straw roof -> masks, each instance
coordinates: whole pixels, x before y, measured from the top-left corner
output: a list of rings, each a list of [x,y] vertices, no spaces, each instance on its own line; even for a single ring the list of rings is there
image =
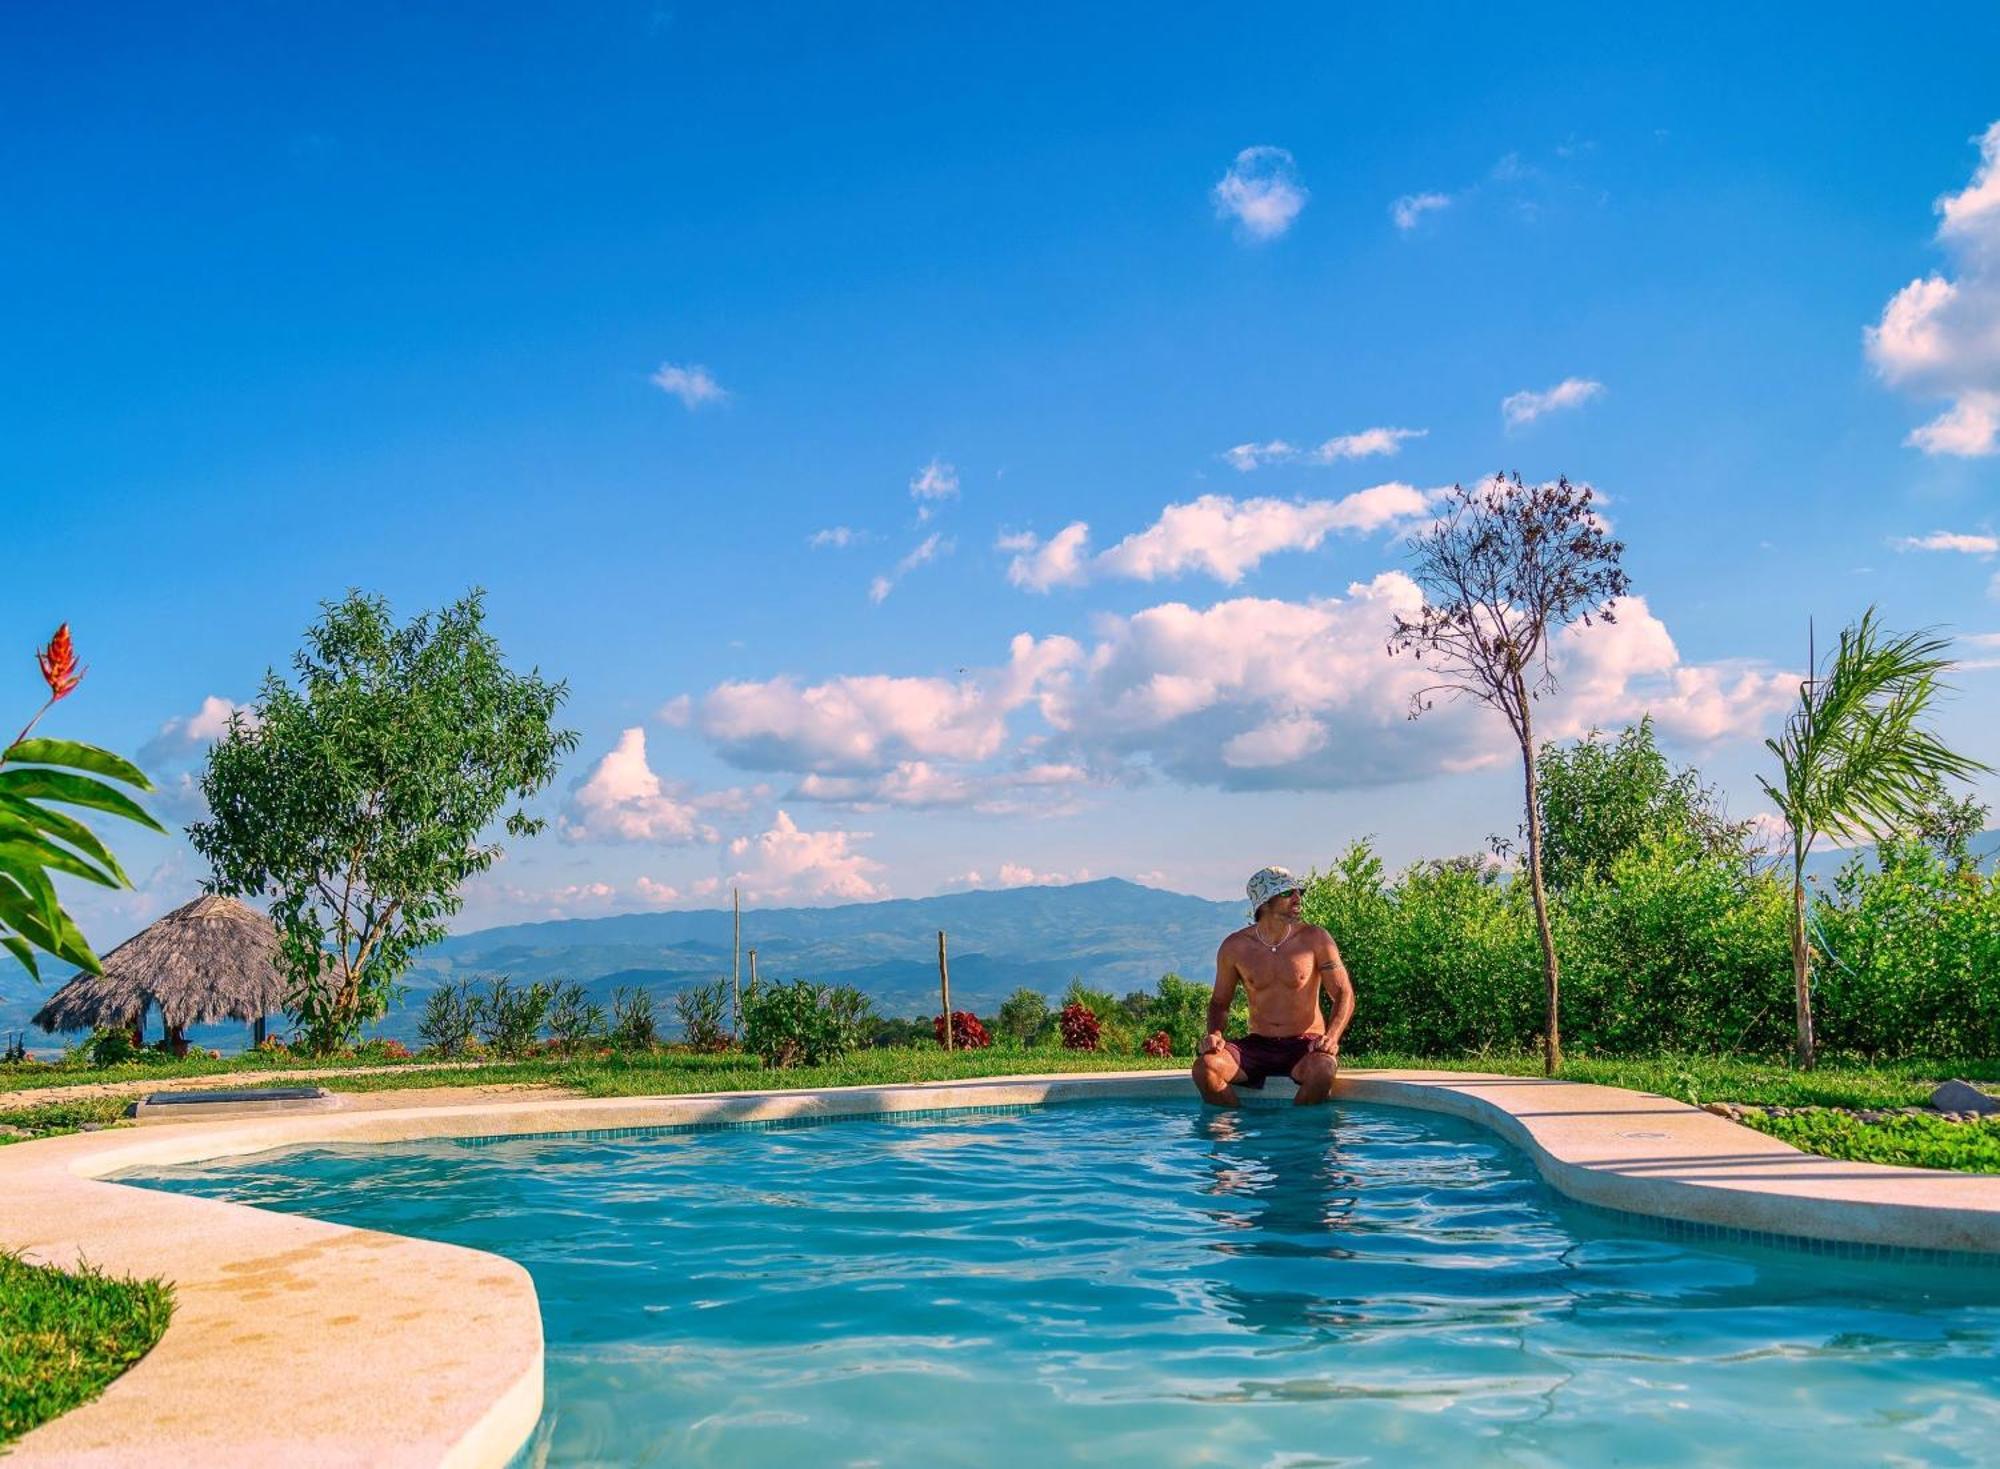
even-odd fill
[[[207,894],[171,912],[102,957],[102,975],[79,974],[59,989],[32,1021],[45,1031],[74,1031],[102,1025],[131,1025],[150,1007],[158,1007],[168,1026],[184,1026],[224,1019],[250,1020],[283,1009],[287,982],[278,967],[279,937],[269,917],[232,898]]]

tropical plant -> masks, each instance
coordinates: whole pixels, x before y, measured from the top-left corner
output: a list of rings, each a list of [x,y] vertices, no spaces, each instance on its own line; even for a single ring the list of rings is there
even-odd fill
[[[1089,1007],[1079,1001],[1071,1000],[1063,1006],[1059,1018],[1063,1048],[1077,1051],[1097,1051],[1102,1049],[1102,1031],[1098,1017]]]
[[[1007,1041],[1022,1046],[1032,1045],[1050,1015],[1047,999],[1037,991],[1022,986],[1014,992],[1000,1006],[993,1028]]]
[[[1434,525],[1410,539],[1415,578],[1426,599],[1414,617],[1394,617],[1389,648],[1424,660],[1435,681],[1412,696],[1411,718],[1428,711],[1435,696],[1468,696],[1502,713],[1515,737],[1522,758],[1528,875],[1543,969],[1545,998],[1544,1059],[1546,1074],[1555,1075],[1561,1066],[1560,978],[1543,869],[1541,802],[1533,711],[1537,700],[1557,687],[1550,637],[1574,622],[1615,621],[1615,604],[1631,585],[1620,564],[1623,548],[1593,509],[1594,491],[1563,479],[1530,487],[1516,476],[1493,478],[1471,489],[1455,486]]]
[[[590,1001],[583,986],[573,981],[557,981],[550,988],[546,1023],[552,1045],[564,1055],[576,1055],[600,1043],[606,1034],[606,1017],[602,1006]]]
[[[39,980],[38,952],[94,973],[102,972],[97,956],[59,900],[52,878],[63,873],[104,887],[131,887],[130,880],[110,850],[82,821],[57,808],[65,806],[112,814],[159,833],[165,829],[110,781],[144,792],[152,787],[138,767],[103,749],[78,742],[33,737],[34,728],[54,705],[73,693],[87,671],[77,663],[69,626],[65,622],[36,657],[50,695],[12,743],[0,751],[0,945]]]
[[[1173,1038],[1169,1031],[1161,1030],[1149,1037],[1143,1047],[1144,1054],[1155,1057],[1170,1057],[1174,1054]]]
[[[420,949],[444,936],[447,919],[462,907],[461,885],[496,862],[502,848],[479,838],[510,803],[523,802],[547,786],[578,737],[551,724],[566,686],[510,671],[483,623],[482,595],[477,590],[440,612],[397,626],[384,599],[356,592],[326,607],[294,660],[297,688],[269,671],[252,712],[233,716],[227,734],[212,747],[200,784],[211,816],[189,828],[190,841],[213,868],[212,892],[269,896],[290,986],[287,1005],[311,1050],[326,1052],[349,1042],[362,1024],[381,1015]],[[516,804],[504,826],[514,836],[532,835],[544,824]]]
[[[673,1004],[683,1043],[699,1052],[718,1053],[730,1049],[733,1041],[728,1023],[731,1009],[731,997],[728,985],[720,978],[711,983],[686,987],[675,995]],[[754,985],[751,992],[753,998],[757,989]]]
[[[623,1052],[649,1052],[659,1044],[655,1007],[651,993],[642,987],[618,987],[613,990],[610,1040],[615,1050]]]
[[[970,1050],[990,1047],[992,1043],[991,1035],[975,1014],[968,1011],[952,1011],[952,1048],[956,1050]],[[933,1036],[938,1045],[944,1046],[946,1033],[944,1014],[933,1017]]]
[[[1776,778],[1759,780],[1786,826],[1791,856],[1792,897],[1791,936],[1797,1065],[1809,1069],[1816,1060],[1811,991],[1812,961],[1804,869],[1805,857],[1818,837],[1881,839],[1918,821],[1935,789],[1946,779],[1963,779],[1990,768],[1949,748],[1925,725],[1941,686],[1938,679],[1954,665],[1944,654],[1948,641],[1926,630],[1899,635],[1883,629],[1872,606],[1843,633],[1823,669],[1811,667],[1780,737],[1765,741],[1778,766]]]
[[[440,984],[429,994],[418,1028],[419,1037],[426,1049],[444,1057],[453,1057],[462,1053],[476,1030],[478,1021],[477,1003],[471,980]]]

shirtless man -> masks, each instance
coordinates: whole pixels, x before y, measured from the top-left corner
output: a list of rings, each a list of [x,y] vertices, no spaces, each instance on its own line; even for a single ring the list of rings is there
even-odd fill
[[[1266,867],[1251,877],[1246,887],[1252,907],[1253,924],[1228,936],[1218,949],[1216,978],[1207,1013],[1207,1034],[1198,1048],[1192,1077],[1205,1102],[1221,1106],[1238,1106],[1236,1085],[1260,1089],[1269,1075],[1289,1074],[1298,1086],[1294,1104],[1309,1105],[1327,1100],[1337,1076],[1340,1040],[1352,1017],[1355,993],[1334,941],[1323,929],[1300,921],[1303,886],[1284,868]],[[1232,998],[1240,983],[1248,990],[1250,1033],[1236,1041],[1224,1035]],[[1333,1005],[1331,1021],[1323,1019],[1318,1000],[1322,987]]]

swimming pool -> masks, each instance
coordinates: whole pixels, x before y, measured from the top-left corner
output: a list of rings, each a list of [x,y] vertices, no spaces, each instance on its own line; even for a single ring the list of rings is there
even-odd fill
[[[589,1135],[308,1148],[125,1177],[129,1180],[489,1249],[525,1264],[540,1294],[548,1347],[546,1411],[523,1464],[1227,1466],[1262,1469],[1354,1464],[1991,1463],[2000,1435],[2000,1273],[1688,1242],[1560,1200],[1493,1134],[1446,1117],[1372,1105],[1206,1112],[1189,1101],[1091,1101],[1015,1111]]]

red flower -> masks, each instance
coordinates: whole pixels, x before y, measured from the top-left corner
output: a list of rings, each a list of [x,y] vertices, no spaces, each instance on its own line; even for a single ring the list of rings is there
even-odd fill
[[[66,697],[75,689],[87,670],[77,665],[69,624],[61,625],[46,647],[38,652],[37,659],[43,677],[51,692],[52,702]]]

